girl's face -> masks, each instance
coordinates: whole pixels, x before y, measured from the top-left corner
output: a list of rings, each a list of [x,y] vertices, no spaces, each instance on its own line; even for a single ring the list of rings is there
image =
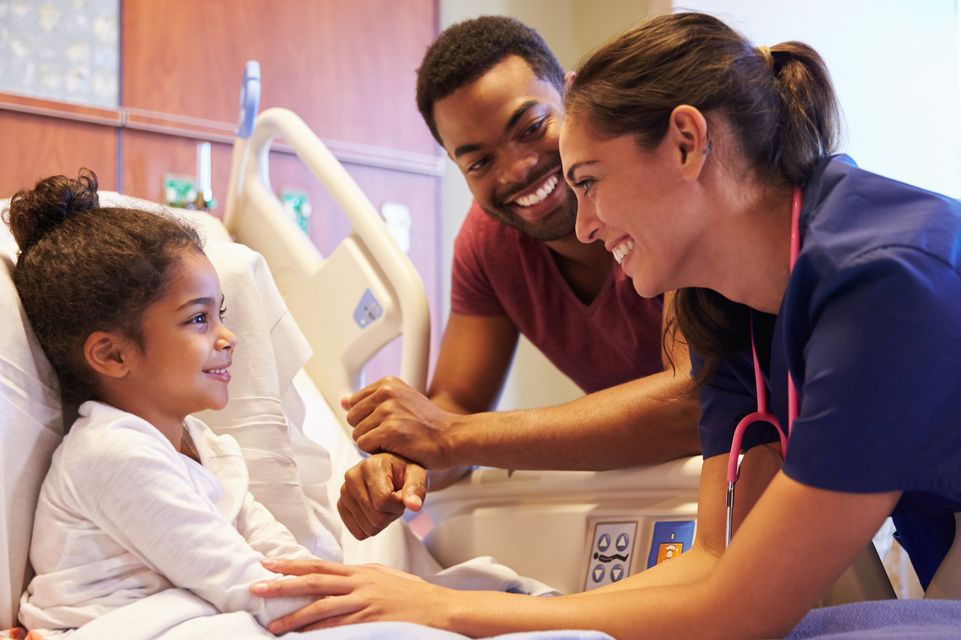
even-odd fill
[[[560,139],[560,149],[565,176],[575,193],[578,203],[576,230],[579,241],[587,243],[600,239],[632,281],[640,296],[649,297],[683,286],[685,271],[693,250],[700,224],[686,192],[690,181],[684,177],[680,152],[668,135],[658,147],[650,151],[643,150],[630,134],[608,139],[597,138],[582,118],[569,118],[563,123]]]
[[[142,320],[143,349],[132,342],[123,355],[129,366],[126,403],[134,412],[157,426],[181,423],[186,415],[206,409],[222,409],[227,402],[233,351],[237,337],[222,323],[224,298],[217,273],[204,254],[188,250],[182,253],[179,263],[170,269],[165,295],[147,308]]]

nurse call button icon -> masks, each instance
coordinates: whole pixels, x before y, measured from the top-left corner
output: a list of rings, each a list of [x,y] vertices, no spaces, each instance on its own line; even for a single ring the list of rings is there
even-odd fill
[[[693,542],[695,526],[695,521],[684,520],[686,521],[663,521],[655,523],[647,566],[649,568],[674,558],[690,548]]]
[[[683,543],[663,543],[659,546],[657,562],[658,564],[663,561],[671,559],[683,552],[684,548]]]

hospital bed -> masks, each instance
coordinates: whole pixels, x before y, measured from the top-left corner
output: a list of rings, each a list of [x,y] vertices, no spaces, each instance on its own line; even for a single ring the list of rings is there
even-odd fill
[[[179,212],[197,224],[207,238],[207,252],[220,274],[243,347],[236,354],[230,404],[224,411],[200,416],[216,430],[233,434],[245,450],[254,493],[309,547],[333,532],[347,562],[380,562],[424,575],[477,556],[492,555],[521,574],[491,563],[491,579],[501,586],[531,576],[567,593],[595,588],[683,553],[693,543],[699,459],[688,459],[654,467],[612,472],[542,472],[478,469],[464,482],[429,496],[426,509],[433,526],[423,542],[400,520],[374,538],[359,543],[342,529],[334,507],[343,472],[362,458],[349,440],[338,398],[356,388],[364,362],[398,334],[402,341],[400,376],[422,390],[426,379],[428,336],[427,306],[421,283],[408,259],[395,245],[371,205],[326,148],[294,113],[271,108],[253,119],[244,114],[235,149],[224,224],[205,213]],[[9,276],[17,255],[5,224],[0,233],[0,391],[0,443],[4,452],[0,544],[0,629],[14,625],[18,597],[28,578],[27,551],[36,496],[51,455],[70,417],[60,403],[55,378],[29,331]],[[272,140],[282,137],[324,185],[351,222],[352,232],[329,256],[321,256],[286,213],[270,187],[268,155]],[[849,579],[847,598],[860,599],[887,596],[877,565],[868,564],[861,573],[881,580]],[[380,628],[381,637],[435,637],[427,629],[402,626]],[[104,205],[156,207],[116,194],[103,194]],[[377,637],[372,627],[323,637]],[[573,633],[533,637],[604,637]],[[138,620],[143,612],[132,611],[129,619]]]

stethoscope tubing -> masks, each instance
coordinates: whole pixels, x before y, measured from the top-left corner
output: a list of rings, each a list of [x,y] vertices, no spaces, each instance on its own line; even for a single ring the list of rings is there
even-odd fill
[[[727,472],[725,547],[729,546],[733,535],[733,524],[735,487],[739,474],[739,460],[745,431],[750,425],[762,422],[774,426],[779,436],[781,458],[786,458],[789,437],[799,410],[799,406],[796,388],[792,374],[788,371],[787,389],[788,393],[788,428],[787,433],[783,430],[777,417],[767,409],[766,387],[757,354],[752,323],[750,328],[753,365],[754,369],[757,409],[740,420],[734,431],[727,467]],[[800,187],[795,187],[792,194],[792,208],[790,238],[789,272],[793,272],[800,250],[799,218],[802,205],[802,193]]]

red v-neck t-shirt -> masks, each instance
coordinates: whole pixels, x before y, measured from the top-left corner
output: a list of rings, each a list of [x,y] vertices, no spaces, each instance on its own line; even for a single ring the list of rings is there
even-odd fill
[[[545,244],[493,219],[474,202],[455,240],[452,274],[452,311],[459,314],[481,316],[505,316],[565,374],[588,393],[661,371],[662,298],[644,299],[636,293],[630,280],[612,258],[610,278],[596,297],[587,304],[581,301],[564,279],[549,248]]]

